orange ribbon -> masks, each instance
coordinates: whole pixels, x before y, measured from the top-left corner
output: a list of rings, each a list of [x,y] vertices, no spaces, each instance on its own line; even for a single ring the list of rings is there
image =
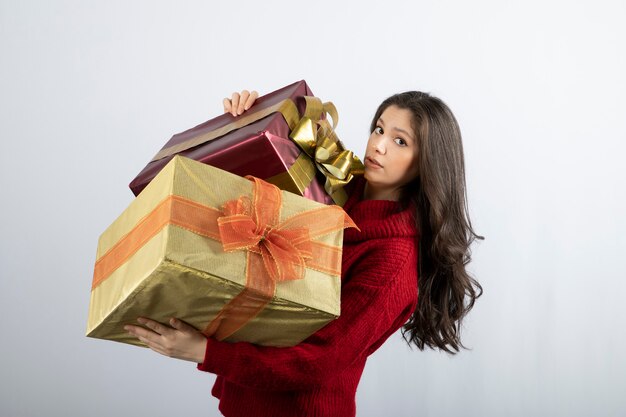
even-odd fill
[[[328,223],[328,217],[324,212],[338,210],[338,206],[328,206],[298,214],[280,223],[281,192],[277,187],[253,177],[246,177],[254,181],[252,199],[244,196],[226,203],[223,208],[224,215],[217,220],[222,244],[225,251],[245,250],[247,254],[246,282],[245,289],[226,305],[204,331],[206,335],[222,340],[233,334],[263,310],[274,294],[277,282],[300,279],[304,277],[306,267],[319,265],[319,260],[313,261],[318,256],[324,257],[324,252],[330,251],[326,257],[331,264],[340,261],[340,252],[334,251],[328,246],[313,241],[313,238],[348,227],[355,226],[347,216],[333,216],[342,220],[333,225]]]

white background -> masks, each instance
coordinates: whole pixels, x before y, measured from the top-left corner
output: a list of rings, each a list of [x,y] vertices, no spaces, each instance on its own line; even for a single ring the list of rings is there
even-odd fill
[[[308,2],[246,1],[68,1],[0,0],[0,415],[9,417],[68,416],[218,416],[217,403],[209,394],[213,376],[196,371],[193,364],[162,357],[146,350],[84,336],[97,237],[133,199],[127,185],[170,136],[221,113],[221,99],[232,91],[250,87],[265,93],[304,78],[317,96],[333,101],[340,110],[339,135],[348,146],[363,156],[370,120],[378,103],[392,93],[413,89],[431,92],[447,102],[458,118],[464,138],[470,211],[476,230],[487,239],[475,247],[471,270],[486,290],[463,327],[464,343],[472,349],[453,357],[443,353],[411,351],[397,334],[369,360],[357,395],[358,416],[626,416],[626,376],[624,314],[625,185],[626,5],[623,1],[454,1]]]

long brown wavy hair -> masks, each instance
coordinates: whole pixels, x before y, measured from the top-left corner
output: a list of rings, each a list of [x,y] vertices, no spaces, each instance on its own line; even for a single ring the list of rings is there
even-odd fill
[[[454,354],[463,346],[460,340],[460,332],[462,320],[474,305],[475,301],[482,293],[482,286],[466,272],[466,266],[471,260],[470,246],[474,240],[484,238],[475,233],[470,222],[467,206],[463,149],[460,130],[454,115],[443,101],[426,93],[411,91],[391,96],[381,103],[372,121],[370,133],[376,128],[376,123],[385,109],[392,105],[412,111],[412,126],[418,140],[418,177],[403,188],[399,200],[405,207],[412,203],[416,209],[416,225],[419,232],[418,257],[418,301],[416,309],[403,328],[403,335],[408,344],[414,343],[421,351],[426,347],[441,349]]]

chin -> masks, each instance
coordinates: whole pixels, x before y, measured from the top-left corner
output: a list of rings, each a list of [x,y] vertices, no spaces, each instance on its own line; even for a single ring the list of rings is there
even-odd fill
[[[368,181],[374,181],[376,176],[374,175],[372,175],[371,171],[366,168],[364,171],[363,177]]]

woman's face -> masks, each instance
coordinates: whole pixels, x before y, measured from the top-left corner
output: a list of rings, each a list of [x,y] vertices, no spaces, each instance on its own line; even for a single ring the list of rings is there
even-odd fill
[[[416,135],[412,127],[412,114],[410,110],[391,105],[385,109],[376,123],[376,127],[369,137],[364,163],[365,167],[365,177],[367,181],[366,198],[375,199],[398,200],[400,188],[414,179],[418,173],[417,159],[419,150]]]

